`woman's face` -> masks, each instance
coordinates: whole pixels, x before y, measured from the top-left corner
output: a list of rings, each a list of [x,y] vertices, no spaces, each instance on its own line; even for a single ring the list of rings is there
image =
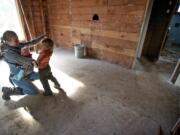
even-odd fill
[[[17,47],[19,45],[19,41],[18,37],[14,37],[10,38],[10,40],[8,42],[9,45],[12,46]]]

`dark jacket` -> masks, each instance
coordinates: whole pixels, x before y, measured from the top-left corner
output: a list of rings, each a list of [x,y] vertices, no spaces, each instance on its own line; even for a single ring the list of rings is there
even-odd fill
[[[18,47],[14,47],[10,46],[7,44],[3,44],[2,48],[3,56],[4,59],[8,64],[10,68],[10,73],[11,75],[15,75],[19,73],[20,70],[24,69],[25,73],[24,71],[24,76],[28,75],[29,74],[33,71],[33,66],[32,62],[34,61],[33,59],[21,56],[21,49],[26,46],[30,46],[35,44],[39,42],[44,36],[41,36],[29,42],[24,43],[20,43]]]

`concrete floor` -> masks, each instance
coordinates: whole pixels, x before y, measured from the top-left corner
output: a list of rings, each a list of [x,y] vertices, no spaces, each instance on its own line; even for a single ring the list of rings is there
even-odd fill
[[[178,102],[180,89],[168,83],[168,79],[173,69],[173,65],[168,63],[160,62],[153,64],[143,61],[139,62],[133,71],[122,68],[118,65],[111,64],[106,62],[90,59],[76,59],[71,51],[57,49],[54,54],[51,60],[52,71],[61,84],[63,89],[67,92],[67,97],[61,94],[55,89],[53,89],[55,96],[51,97],[45,97],[41,95],[33,96],[14,96],[11,101],[5,102],[0,98],[0,135],[37,135],[41,134],[52,135],[158,135],[160,127],[162,128],[164,134],[168,135],[169,131],[175,123],[179,116],[179,106]],[[9,85],[8,80],[8,67],[4,62],[0,61],[1,72],[0,81],[0,86]],[[38,80],[34,83],[42,90],[42,87]],[[0,97],[2,94],[0,91]]]

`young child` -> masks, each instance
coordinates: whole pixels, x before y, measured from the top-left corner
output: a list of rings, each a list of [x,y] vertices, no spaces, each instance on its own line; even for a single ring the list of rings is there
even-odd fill
[[[45,38],[47,39],[42,40],[42,45],[39,56],[37,60],[38,68],[39,70],[40,80],[42,84],[45,91],[44,94],[44,96],[52,96],[53,94],[49,85],[48,80],[50,80],[54,83],[54,87],[58,89],[65,94],[65,92],[61,89],[60,85],[57,80],[53,75],[51,71],[51,69],[49,65],[49,61],[51,56],[52,56],[54,43],[53,42],[50,38]]]

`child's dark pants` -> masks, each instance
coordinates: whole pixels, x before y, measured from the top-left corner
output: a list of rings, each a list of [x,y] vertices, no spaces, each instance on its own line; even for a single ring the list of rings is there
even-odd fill
[[[48,82],[48,80],[51,80],[54,84],[56,86],[60,87],[60,85],[57,80],[53,75],[51,71],[51,69],[49,65],[48,67],[47,67],[43,69],[39,69],[40,80],[46,93],[52,93],[50,86]]]

